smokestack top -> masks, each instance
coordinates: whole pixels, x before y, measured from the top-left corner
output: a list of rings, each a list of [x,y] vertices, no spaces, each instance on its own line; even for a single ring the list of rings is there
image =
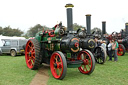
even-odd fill
[[[105,23],[107,21],[101,21]]]
[[[68,8],[73,8],[75,6],[72,4],[66,4],[65,7]]]
[[[84,16],[91,16],[91,14],[87,14]]]
[[[126,22],[125,25],[128,25],[128,22]]]

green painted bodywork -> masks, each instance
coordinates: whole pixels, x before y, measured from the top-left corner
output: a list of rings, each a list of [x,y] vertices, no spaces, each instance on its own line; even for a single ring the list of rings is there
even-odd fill
[[[54,32],[55,34],[55,35],[59,36],[59,29],[61,28],[56,28]]]
[[[71,58],[71,53],[67,53],[67,58]]]
[[[37,39],[39,43],[41,40],[41,36],[38,35],[43,32],[41,31],[37,33],[35,37],[35,39]]]
[[[70,68],[77,68],[81,66],[81,64],[67,64],[67,67]]]
[[[44,32],[46,32],[44,36],[41,36],[39,35],[44,33],[41,31],[36,34],[35,39],[39,40],[38,41],[38,42],[42,42],[47,43],[45,45],[45,49],[52,51],[60,51],[60,43],[58,42],[53,42],[56,41],[60,41],[61,39],[62,38],[57,38],[55,37],[59,36],[59,29],[61,28],[57,27],[56,28],[54,27],[50,29],[55,31],[54,32],[55,36],[54,37],[50,37],[47,31]]]

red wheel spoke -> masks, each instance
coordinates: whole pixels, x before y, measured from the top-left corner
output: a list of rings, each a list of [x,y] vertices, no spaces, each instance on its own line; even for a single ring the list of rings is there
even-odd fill
[[[59,72],[59,77],[61,74],[61,70],[59,69],[58,68]]]
[[[26,62],[30,63],[32,61],[30,59]]]
[[[35,59],[35,56],[31,56],[31,59]]]
[[[89,64],[91,64],[90,60],[88,63]]]
[[[34,65],[34,61],[35,60],[31,59],[32,65]]]
[[[82,65],[80,67],[84,66],[84,64],[80,64]]]
[[[58,62],[57,57],[59,56],[55,56],[55,61]]]
[[[86,67],[86,65],[84,65],[84,69],[82,69],[88,71]]]
[[[56,62],[53,62],[53,66],[55,63]]]
[[[34,56],[35,56],[35,52],[32,52],[31,55]]]
[[[29,50],[31,48],[29,44],[28,46]]]
[[[32,47],[31,50],[32,53],[34,51],[34,47]]]
[[[29,53],[30,52],[27,52],[27,56]]]
[[[88,63],[88,67],[91,68],[91,67]]]
[[[89,57],[88,60],[87,58],[88,62],[90,61]]]
[[[32,59],[31,55],[30,57],[29,55],[29,59]]]
[[[86,59],[87,54],[84,54],[84,59]]]
[[[63,67],[61,61],[59,64],[59,68],[62,68]]]
[[[29,48],[31,52],[32,47],[30,46]]]
[[[60,66],[61,64],[61,62],[57,62],[57,65]]]
[[[57,72],[57,69],[55,68],[54,67],[54,71]]]

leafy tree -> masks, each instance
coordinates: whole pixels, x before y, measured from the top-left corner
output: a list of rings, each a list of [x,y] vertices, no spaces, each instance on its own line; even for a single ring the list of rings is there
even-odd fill
[[[85,28],[85,27],[76,23],[73,24],[73,29],[76,30],[80,28]]]
[[[100,31],[98,32],[102,33],[101,29],[96,27],[92,29],[91,32],[91,33],[95,31],[95,32]]]
[[[22,31],[17,28],[18,29],[12,29],[13,36],[21,36],[22,33],[23,35],[23,31]]]
[[[0,35],[4,34],[3,33],[3,29],[4,28],[0,27]]]
[[[40,26],[42,25],[38,24],[33,27],[29,28],[29,30],[28,30],[26,35],[30,37],[35,37],[36,33],[40,31],[49,29],[49,28],[45,26]]]
[[[7,28],[6,26],[3,30],[3,36],[12,36],[12,31],[9,25]]]
[[[24,36],[27,40],[29,37],[27,33],[26,33],[22,35],[23,38]]]
[[[9,26],[4,28],[3,27],[3,31],[2,35],[5,36],[21,36],[22,33],[23,35],[23,31],[22,31],[17,28],[18,29],[13,29]]]

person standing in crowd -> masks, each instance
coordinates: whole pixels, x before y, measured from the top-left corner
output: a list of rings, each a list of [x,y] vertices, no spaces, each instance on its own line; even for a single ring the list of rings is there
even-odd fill
[[[112,61],[112,53],[113,55],[112,45],[112,43],[113,45],[112,40],[110,40],[108,46],[108,52],[109,60],[107,61]]]
[[[106,41],[104,40],[99,40],[98,37],[94,37],[96,38],[94,39],[96,43],[96,47],[102,46],[106,52]]]
[[[106,41],[104,39],[101,43],[103,43],[101,45],[104,49],[106,53]]]
[[[115,39],[111,40],[113,41],[112,48],[112,49],[114,52],[114,61],[117,62],[118,60],[117,51],[118,47],[118,43]]]
[[[102,40],[99,40],[98,37],[94,37],[96,38],[94,39],[96,43],[96,47],[101,46]]]

